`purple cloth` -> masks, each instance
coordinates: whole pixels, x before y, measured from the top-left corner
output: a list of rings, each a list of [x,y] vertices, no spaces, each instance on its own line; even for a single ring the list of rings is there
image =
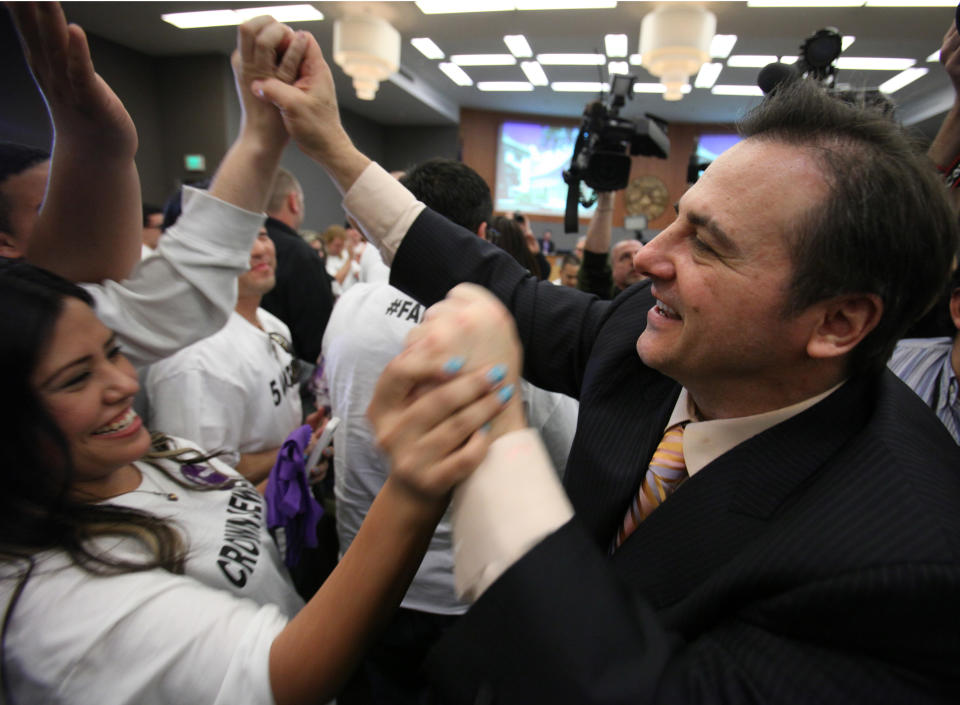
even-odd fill
[[[304,547],[317,548],[317,525],[323,513],[323,509],[313,496],[305,469],[306,456],[305,451],[310,441],[312,429],[309,425],[303,425],[288,436],[278,452],[277,461],[270,473],[265,494],[267,509],[267,525],[285,556],[285,563],[291,569],[298,564]]]

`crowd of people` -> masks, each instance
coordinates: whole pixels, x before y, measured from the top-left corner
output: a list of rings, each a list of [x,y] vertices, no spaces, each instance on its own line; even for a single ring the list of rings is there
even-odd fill
[[[314,37],[262,16],[241,25],[232,62],[242,114],[238,135],[207,186],[184,186],[164,212],[140,203],[135,128],[120,100],[94,71],[85,37],[54,2],[9,5],[56,132],[53,152],[0,143],[0,358],[8,371],[0,468],[6,484],[0,503],[0,682],[8,703],[474,703],[948,703],[960,700],[960,383],[960,294],[955,162],[960,156],[960,99],[925,156],[888,115],[803,81],[780,87],[740,123],[742,141],[719,157],[677,202],[677,219],[648,243],[612,239],[614,193],[603,193],[578,252],[558,260],[558,281],[551,282],[552,233],[537,241],[523,215],[494,215],[489,187],[473,168],[436,158],[391,175],[356,149],[340,122],[331,72]],[[314,581],[291,578],[289,542],[267,519],[299,498],[279,493],[281,466],[324,479],[305,464],[331,418],[335,563]],[[291,139],[342,191],[345,217],[306,240],[301,234],[308,195],[279,159]],[[940,59],[960,91],[960,37],[951,26]],[[907,337],[932,309],[948,327],[936,338]]]

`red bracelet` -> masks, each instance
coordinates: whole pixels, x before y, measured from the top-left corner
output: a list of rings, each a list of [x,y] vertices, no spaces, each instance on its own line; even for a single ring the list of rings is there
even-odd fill
[[[937,168],[943,176],[946,185],[949,191],[960,187],[960,154],[958,156],[950,167],[942,167],[938,165]]]

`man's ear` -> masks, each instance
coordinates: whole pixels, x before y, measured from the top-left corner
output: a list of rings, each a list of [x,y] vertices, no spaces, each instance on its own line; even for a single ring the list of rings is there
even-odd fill
[[[288,193],[286,199],[287,207],[290,212],[295,215],[299,215],[301,211],[301,201],[298,193],[295,190]]]
[[[807,345],[807,353],[814,358],[828,358],[846,355],[857,345],[879,324],[883,311],[883,301],[875,294],[849,294],[832,298],[814,305],[819,313]]]
[[[951,295],[949,305],[950,314],[954,325],[960,331],[960,286],[951,292]]]
[[[478,226],[477,230],[477,234],[482,240],[487,240],[487,222],[485,221]]]
[[[19,242],[14,236],[4,231],[0,231],[0,256],[13,259],[23,258],[24,254]]]

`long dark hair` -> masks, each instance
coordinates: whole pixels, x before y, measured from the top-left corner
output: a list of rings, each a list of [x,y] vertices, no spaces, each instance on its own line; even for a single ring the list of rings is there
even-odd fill
[[[517,221],[501,216],[494,216],[486,233],[489,241],[507,252],[527,270],[535,275],[539,271],[539,267],[527,244],[523,229]]]
[[[4,387],[0,404],[0,474],[3,490],[0,494],[0,559],[23,567],[12,579],[18,580],[0,626],[0,649],[16,603],[34,567],[35,555],[46,550],[57,549],[66,553],[75,564],[92,573],[104,575],[161,568],[176,573],[183,573],[186,550],[182,536],[173,526],[146,512],[105,504],[84,504],[70,496],[74,470],[67,441],[30,383],[35,367],[49,341],[68,295],[92,305],[89,295],[82,289],[54,275],[23,263],[0,268],[0,362]],[[97,550],[92,541],[106,535],[132,537],[147,547],[148,555],[140,561],[125,560]],[[0,652],[0,672],[5,690],[9,688],[4,661]]]

